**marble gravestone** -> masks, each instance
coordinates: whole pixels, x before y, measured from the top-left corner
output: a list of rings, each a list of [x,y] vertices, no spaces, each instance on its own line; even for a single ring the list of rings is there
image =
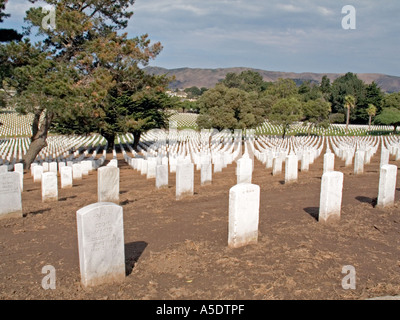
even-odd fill
[[[397,173],[397,166],[395,165],[385,164],[387,165],[382,165],[380,169],[379,188],[377,202],[377,207],[383,208],[388,207],[393,205],[395,200],[396,187]]]
[[[228,239],[228,246],[232,248],[236,248],[251,244],[256,244],[258,240],[259,209],[260,205],[260,186],[248,183],[241,183],[232,187],[229,192],[229,216]]]
[[[181,163],[177,165],[176,170],[176,200],[179,200],[186,196],[192,196],[194,193],[194,167],[193,163]]]
[[[42,201],[45,202],[58,201],[58,184],[57,173],[49,171],[42,174],[41,188],[42,192]]]
[[[17,172],[8,172],[0,174],[0,218],[22,217],[22,205],[20,183],[20,174]]]
[[[121,206],[108,202],[98,202],[79,209],[76,213],[80,270],[81,278],[81,282],[84,287],[90,287],[106,283],[123,281],[125,278],[125,263],[123,219],[123,210]]]
[[[155,184],[157,189],[162,188],[168,188],[168,166],[167,164],[163,164],[161,165],[157,165],[156,170],[156,179]]]
[[[120,170],[117,166],[109,165],[111,166],[106,166],[98,168],[98,202],[112,202],[119,203],[119,174]]]
[[[342,196],[344,175],[342,172],[332,171],[328,171],[322,175],[320,198],[319,217],[318,222],[334,222],[340,220],[342,200]]]
[[[61,184],[61,188],[69,188],[73,186],[72,169],[71,167],[67,166],[62,166],[60,172]]]
[[[289,154],[286,158],[285,165],[285,183],[289,183],[297,181],[298,177],[298,159],[297,155],[293,154]]]

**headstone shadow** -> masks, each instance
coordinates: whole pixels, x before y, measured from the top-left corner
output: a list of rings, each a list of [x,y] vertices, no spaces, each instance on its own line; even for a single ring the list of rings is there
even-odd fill
[[[148,244],[147,242],[141,241],[137,241],[135,242],[126,243],[125,246],[125,258],[126,276],[130,275],[135,265],[144,251]]]
[[[377,203],[377,198],[373,198],[362,196],[359,196],[355,197],[355,199],[362,203],[366,203],[371,204],[371,206],[375,207]]]
[[[75,195],[71,195],[73,196],[64,197],[59,199],[58,201],[65,201],[69,199],[72,199],[78,197]]]
[[[317,221],[318,221],[319,215],[319,207],[307,207],[303,209],[303,210],[307,213]]]

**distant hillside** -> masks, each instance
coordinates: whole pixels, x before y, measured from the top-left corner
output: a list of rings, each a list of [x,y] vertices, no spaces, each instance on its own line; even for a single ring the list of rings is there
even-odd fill
[[[242,67],[230,68],[205,69],[197,68],[188,68],[168,69],[157,67],[146,67],[145,69],[148,73],[157,75],[166,74],[170,76],[175,76],[175,81],[169,86],[174,89],[179,88],[183,89],[194,86],[210,88],[214,87],[216,83],[225,78],[227,73],[239,73],[245,70],[251,70],[260,73],[266,81],[274,82],[280,78],[287,78],[295,80],[298,84],[308,80],[315,82],[320,82],[323,76],[327,75],[331,82],[344,74],[328,73],[303,73],[283,72],[269,71]],[[374,81],[384,92],[396,92],[400,91],[400,77],[392,76],[381,74],[374,74],[364,73],[362,74],[357,74],[358,78],[369,84]]]

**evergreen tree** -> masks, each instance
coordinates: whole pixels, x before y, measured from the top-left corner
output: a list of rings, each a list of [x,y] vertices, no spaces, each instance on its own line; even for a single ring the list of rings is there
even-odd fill
[[[35,119],[32,126],[33,131],[30,148],[23,159],[28,168],[46,142],[49,127],[62,131],[69,127],[76,129],[76,133],[83,132],[104,132],[109,148],[113,147],[115,135],[120,127],[113,122],[124,123],[120,118],[116,119],[113,114],[115,105],[121,106],[122,101],[128,96],[138,105],[155,107],[153,104],[162,100],[155,98],[155,92],[162,92],[168,82],[165,77],[145,76],[140,68],[158,55],[162,48],[160,43],[151,44],[147,35],[129,39],[126,33],[118,32],[127,26],[128,19],[134,14],[130,9],[135,0],[64,0],[60,1],[44,0],[47,4],[55,6],[56,28],[42,29],[42,21],[45,15],[40,8],[32,8],[27,11],[26,20],[29,24],[28,31],[35,27],[44,40],[36,45],[32,45],[28,42],[8,46],[6,50],[14,66],[19,65],[9,78],[9,85],[15,87],[21,111],[34,113]],[[138,96],[149,94],[147,98],[137,100]],[[105,130],[103,126],[110,127],[117,131]],[[34,103],[27,103],[28,96]],[[138,122],[142,123],[143,119],[135,118]],[[160,123],[146,120],[145,123]],[[38,121],[41,117],[46,119],[42,122]],[[21,65],[20,56],[24,60]],[[31,0],[32,4],[39,1]],[[143,129],[150,126],[142,125]],[[165,105],[161,104],[160,109]]]
[[[354,97],[358,108],[358,106],[362,106],[366,109],[367,108],[366,101],[366,87],[363,81],[358,78],[356,74],[350,72],[336,79],[332,84],[331,89],[331,93],[329,99],[332,105],[332,113],[340,113],[347,114],[347,110],[345,107],[345,98],[350,95]],[[355,122],[366,123],[367,119],[367,115],[366,112],[361,113],[363,109],[359,110],[356,110],[356,112],[351,112],[349,121]],[[360,117],[360,114],[363,114],[363,117]]]

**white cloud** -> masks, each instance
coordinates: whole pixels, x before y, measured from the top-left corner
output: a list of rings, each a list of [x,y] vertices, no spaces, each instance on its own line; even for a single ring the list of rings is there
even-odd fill
[[[304,12],[304,8],[297,6],[296,6],[292,4],[281,4],[281,3],[277,5],[277,9],[278,8],[283,11],[294,13]]]
[[[319,6],[318,5],[317,10],[321,15],[326,16],[330,16],[334,15],[334,11],[331,9],[324,7]]]

